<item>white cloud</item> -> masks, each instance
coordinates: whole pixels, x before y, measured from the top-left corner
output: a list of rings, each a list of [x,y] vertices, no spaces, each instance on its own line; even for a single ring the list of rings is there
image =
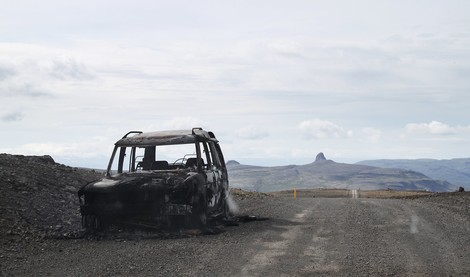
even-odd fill
[[[0,96],[17,98],[15,97],[38,98],[48,98],[53,97],[53,94],[45,90],[38,84],[30,83],[27,79],[20,81],[11,81],[0,83]]]
[[[23,112],[19,111],[15,111],[17,112],[11,112],[0,115],[0,119],[5,122],[12,122],[21,121],[24,117],[24,116]]]
[[[77,61],[77,60],[70,57],[63,57],[65,58],[52,60],[50,64],[46,68],[49,73],[56,78],[63,80],[87,80],[95,78],[93,75],[84,64]]]
[[[457,125],[468,118],[470,80],[468,76],[470,65],[468,3],[432,1],[422,13],[420,4],[401,1],[385,5],[377,1],[368,1],[368,9],[350,13],[355,4],[350,1],[299,1],[295,4],[279,1],[261,1],[255,6],[249,1],[217,4],[203,1],[182,6],[168,1],[142,1],[113,4],[113,14],[108,13],[109,1],[86,1],[72,6],[49,1],[39,4],[30,1],[8,1],[0,11],[0,25],[11,27],[0,29],[0,123],[6,132],[2,137],[2,147],[29,152],[77,153],[97,150],[90,145],[83,147],[69,141],[87,141],[90,136],[105,134],[114,138],[105,145],[110,145],[121,135],[131,129],[148,131],[200,127],[214,131],[221,141],[233,141],[231,157],[293,157],[289,163],[303,156],[309,161],[319,152],[329,149],[339,157],[359,158],[370,150],[372,141],[376,157],[386,153],[388,146],[400,143],[411,152],[418,144],[438,152],[441,157],[464,153],[460,150],[468,148],[468,128]],[[436,118],[445,118],[446,122],[410,123],[402,130],[393,129],[420,118],[425,114],[431,114]],[[422,139],[396,141],[397,132]],[[358,130],[353,139],[338,141],[331,138],[349,138],[354,133],[336,122]],[[442,140],[459,139],[461,144],[438,145]],[[91,21],[82,19],[89,18],[90,9],[94,12]],[[301,138],[318,139],[313,143]],[[366,128],[362,126],[374,126],[381,129]]]
[[[301,122],[298,126],[299,129],[305,138],[310,139],[323,139],[338,138],[351,137],[354,133],[350,130],[346,131],[345,129],[329,121],[318,119],[312,119]]]
[[[265,138],[269,136],[269,133],[265,131],[261,128],[257,126],[252,125],[248,125],[237,130],[236,133],[237,136],[242,139],[252,140],[256,140]]]
[[[1,65],[0,63],[0,81],[1,81],[15,75],[16,73],[14,69],[10,66]]]
[[[81,142],[57,143],[52,142],[48,143],[29,143],[10,148],[4,148],[0,149],[0,152],[11,153],[20,153],[26,155],[50,155],[54,157],[64,158],[67,157],[93,158],[103,156],[108,156],[113,146],[114,140],[111,144],[108,138],[95,136]]]
[[[455,134],[457,129],[453,127],[451,127],[445,124],[438,121],[432,121],[429,123],[410,123],[405,126],[405,129],[406,133],[411,134],[421,134],[442,135],[451,135]]]
[[[418,141],[422,144],[415,146],[419,148],[431,148],[435,151],[443,152],[450,151],[457,153],[461,152],[462,147],[467,147],[470,143],[469,137],[470,135],[470,126],[450,125],[437,121],[432,121],[429,123],[410,123],[405,126],[403,132],[400,136],[404,144],[407,141]],[[431,146],[434,142],[439,144],[437,145]]]
[[[60,95],[69,94],[71,89],[76,89],[81,90],[79,97],[87,92],[85,88],[85,81],[93,80],[96,76],[90,71],[83,61],[82,61],[75,55],[81,51],[67,50],[60,48],[35,44],[13,43],[0,43],[0,51],[5,55],[0,58],[0,96],[9,97],[36,98],[43,97],[47,99]]]
[[[204,129],[208,129],[207,124],[203,121],[197,118],[188,116],[186,117],[176,117],[166,121],[162,124],[163,129],[159,128],[155,129],[156,130],[164,130],[162,129],[171,130],[180,130],[191,129],[195,127],[200,127]],[[155,130],[150,130],[153,131]]]
[[[380,139],[382,134],[381,130],[373,128],[367,127],[363,128],[362,127],[362,132],[365,136],[367,141],[374,143],[380,142],[379,141]]]

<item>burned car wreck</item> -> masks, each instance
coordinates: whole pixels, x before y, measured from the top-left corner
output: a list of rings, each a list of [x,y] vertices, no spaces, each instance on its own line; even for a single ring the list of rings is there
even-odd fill
[[[102,230],[114,223],[149,224],[160,227],[185,226],[204,228],[210,220],[229,218],[228,198],[228,176],[223,155],[217,139],[213,133],[198,127],[191,130],[149,132],[131,131],[116,143],[108,165],[105,178],[99,181],[90,183],[81,188],[78,192],[83,227],[89,230]]]

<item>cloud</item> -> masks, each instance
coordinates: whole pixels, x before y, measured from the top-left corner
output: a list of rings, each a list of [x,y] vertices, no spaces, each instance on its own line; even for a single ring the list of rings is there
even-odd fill
[[[387,70],[379,69],[375,70],[369,69],[353,68],[355,69],[350,69],[338,72],[338,76],[340,76],[346,81],[355,84],[360,84],[365,85],[365,83],[374,83],[374,84],[386,82],[393,80],[393,77],[391,73],[386,71]]]
[[[456,147],[463,147],[457,145],[468,144],[470,142],[468,138],[470,135],[470,125],[468,126],[455,125],[455,126],[450,125],[437,121],[432,121],[429,123],[411,123],[406,125],[403,132],[400,137],[402,139],[415,139],[421,141],[441,141],[452,142],[452,144],[448,144]]]
[[[57,93],[64,94],[76,87],[78,82],[84,86],[86,85],[84,81],[95,79],[95,75],[91,72],[79,56],[79,51],[69,51],[52,47],[47,47],[35,44],[7,43],[0,43],[0,52],[5,54],[0,60],[0,96],[13,97],[38,97],[51,96]]]
[[[50,155],[60,157],[73,157],[90,158],[109,155],[110,150],[112,147],[110,140],[104,137],[95,136],[80,142],[59,143],[51,142],[40,142],[28,143],[12,148],[6,148],[0,149],[0,152],[11,153],[21,153],[27,155]]]
[[[0,65],[0,81],[4,80],[12,76],[16,73],[14,69],[6,67]]]
[[[351,130],[347,131],[343,128],[329,121],[325,121],[320,119],[310,119],[312,120],[307,120],[300,123],[298,127],[301,132],[306,139],[322,139],[339,138],[350,137],[354,134]]]
[[[62,60],[52,60],[49,64],[45,66],[45,70],[49,72],[50,75],[61,80],[86,80],[93,79],[94,77],[84,64],[80,63],[75,60],[71,58],[66,58]]]
[[[375,143],[379,142],[382,132],[378,129],[367,127],[366,127],[362,129],[362,132],[365,136],[367,141],[374,143]]]
[[[269,133],[265,131],[261,128],[257,126],[251,125],[249,125],[237,130],[236,133],[237,137],[248,140],[257,140],[269,137]]]
[[[445,124],[438,121],[432,121],[429,123],[410,123],[405,126],[405,132],[409,134],[421,134],[442,135],[451,135],[455,134],[457,129],[453,127],[451,127]]]
[[[162,125],[165,129],[171,130],[184,129],[191,129],[195,127],[203,127],[201,128],[206,129],[208,128],[206,124],[201,120],[197,118],[187,116],[189,117],[176,117],[164,122]]]
[[[11,0],[0,17],[0,25],[11,27],[0,31],[2,39],[0,46],[0,123],[8,126],[10,136],[2,141],[4,147],[36,142],[40,138],[58,143],[85,140],[92,134],[111,134],[104,128],[115,129],[112,141],[130,129],[149,131],[167,129],[187,129],[200,126],[214,131],[222,141],[231,140],[235,146],[230,154],[235,158],[243,155],[263,158],[264,151],[283,158],[293,146],[300,152],[310,150],[309,161],[317,153],[326,149],[338,149],[338,156],[359,157],[370,150],[372,142],[377,156],[387,151],[396,141],[395,137],[406,131],[394,129],[397,123],[402,127],[412,118],[422,118],[423,113],[447,120],[448,126],[440,129],[428,122],[408,126],[409,140],[398,142],[414,150],[416,145],[426,146],[442,156],[462,153],[470,136],[442,135],[462,132],[466,127],[454,126],[467,118],[470,58],[467,14],[460,4],[444,3],[431,5],[426,13],[419,13],[420,4],[413,4],[405,10],[406,16],[396,20],[404,11],[401,4],[384,6],[373,1],[373,9],[349,13],[354,4],[344,2],[345,9],[338,9],[337,5],[305,1],[296,5],[270,1],[254,6],[248,2],[238,2],[227,9],[227,5],[193,4],[184,7],[160,1],[156,4],[141,5],[129,4],[115,6],[113,14],[105,13],[109,4],[105,1],[92,9],[96,15],[92,21],[77,20],[88,14],[90,5],[81,4],[72,8],[67,5],[19,5]],[[361,126],[380,126],[381,130],[371,128],[355,129],[354,139],[334,140],[351,136],[352,132],[339,125],[359,121]],[[450,143],[437,147],[433,143],[457,138],[464,140],[460,146]],[[11,6],[30,17],[19,20]],[[429,140],[427,135],[416,136],[417,131],[432,134]],[[61,144],[66,153],[76,151]],[[331,122],[312,118],[335,119]],[[136,21],[132,14],[142,14]],[[3,123],[22,120],[20,124]],[[95,150],[82,147],[81,152]],[[25,115],[13,113],[25,110]]]
[[[1,120],[4,122],[15,122],[20,121],[24,118],[24,114],[21,112],[12,112],[8,113],[1,115]]]
[[[26,81],[24,83],[10,82],[7,84],[0,84],[0,96],[13,97],[29,97],[33,98],[46,97],[51,97],[54,95],[39,88],[37,84],[33,84]]]

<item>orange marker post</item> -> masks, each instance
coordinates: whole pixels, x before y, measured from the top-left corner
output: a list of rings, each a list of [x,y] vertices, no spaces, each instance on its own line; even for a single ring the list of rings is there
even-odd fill
[[[296,199],[296,193],[297,195],[296,187],[294,187],[293,196],[294,194],[294,199]]]

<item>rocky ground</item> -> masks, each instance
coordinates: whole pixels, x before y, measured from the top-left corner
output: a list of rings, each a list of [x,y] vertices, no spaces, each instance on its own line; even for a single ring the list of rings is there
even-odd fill
[[[102,177],[101,173],[56,164],[50,156],[34,157],[0,154],[0,276],[229,276],[309,276],[313,275],[362,276],[366,275],[431,276],[470,276],[470,193],[442,193],[403,199],[354,199],[348,198],[302,197],[294,200],[291,195],[272,195],[233,190],[234,207],[238,206],[240,215],[254,215],[261,220],[241,224],[237,227],[222,227],[221,232],[163,234],[141,230],[116,230],[108,234],[86,235],[81,231],[77,189],[86,183]],[[241,216],[241,221],[249,221],[253,218]]]
[[[49,237],[57,237],[72,236],[77,233],[77,228],[80,224],[79,206],[77,194],[78,189],[89,182],[102,178],[104,174],[89,170],[74,168],[54,162],[53,158],[49,156],[28,156],[0,154],[0,241],[28,240]]]

